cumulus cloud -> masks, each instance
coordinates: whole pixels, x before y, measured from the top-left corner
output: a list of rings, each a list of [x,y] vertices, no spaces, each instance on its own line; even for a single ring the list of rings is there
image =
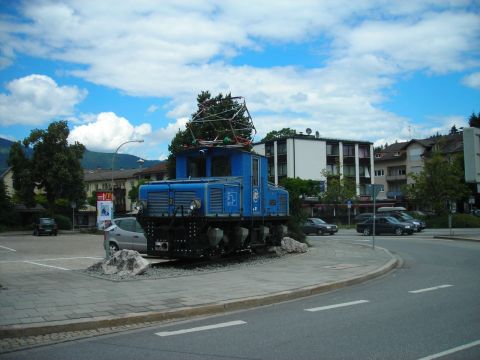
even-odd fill
[[[31,125],[38,125],[59,117],[68,117],[74,113],[74,107],[86,97],[88,91],[79,89],[75,86],[60,86],[52,79],[48,76],[35,74],[10,81],[5,85],[9,93],[0,94],[0,124],[7,126],[18,124]]]
[[[257,127],[262,131],[279,128],[279,124],[299,130],[309,127],[329,136],[350,137],[386,138],[389,132],[408,138],[408,120],[382,110],[381,105],[386,99],[386,91],[403,75],[416,71],[425,71],[436,74],[475,68],[478,64],[473,57],[477,49],[480,32],[480,15],[468,11],[471,1],[423,0],[398,3],[385,0],[263,1],[247,7],[244,3],[213,0],[193,2],[163,1],[161,6],[149,1],[128,2],[104,1],[86,4],[78,0],[64,2],[26,2],[18,8],[25,22],[0,17],[0,54],[8,61],[17,53],[80,64],[68,73],[94,83],[116,89],[130,95],[168,98],[167,114],[173,121],[154,132],[162,139],[174,135],[181,120],[194,111],[194,99],[200,91],[208,89],[214,94],[222,91],[245,96]],[[236,57],[246,51],[254,50],[261,54],[263,47],[307,43],[312,40],[319,65],[308,69],[293,66],[255,67],[233,62]],[[477,76],[473,74],[464,81],[469,87],[478,83]],[[152,105],[146,112],[152,113],[157,109]],[[97,119],[83,127],[100,123]],[[107,138],[97,145],[110,143]]]
[[[77,141],[85,145],[89,150],[96,151],[104,151],[108,152],[115,151],[117,147],[125,141],[141,139],[151,134],[152,130],[151,125],[145,123],[138,126],[132,125],[126,118],[117,116],[114,112],[104,112],[97,115],[96,121],[91,122],[87,124],[76,126],[70,131],[69,142]],[[138,145],[136,142],[123,146],[120,151],[123,152],[128,149],[132,149]]]
[[[463,79],[463,84],[472,88],[476,89],[480,89],[480,72],[475,72],[477,73],[473,73],[467,76]]]

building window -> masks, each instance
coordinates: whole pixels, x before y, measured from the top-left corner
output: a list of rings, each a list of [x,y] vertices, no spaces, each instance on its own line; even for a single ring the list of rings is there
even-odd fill
[[[354,145],[349,144],[345,144],[344,146],[343,144],[343,156],[346,157],[354,157],[355,155],[355,150]]]
[[[412,166],[411,168],[411,172],[415,174],[419,174],[422,170],[422,167],[420,166]]]
[[[337,144],[328,144],[328,142],[326,146],[327,150],[327,155],[330,156],[338,156],[339,154],[339,145]]]
[[[359,169],[359,176],[363,177],[370,178],[369,166],[360,166]]]
[[[327,165],[326,169],[329,174],[334,175],[338,175],[338,168],[336,164],[327,164]]]
[[[382,154],[380,153],[376,153],[375,155],[375,159],[376,157],[377,159],[382,157]]]
[[[384,176],[384,169],[378,169],[380,170],[375,170],[375,176],[377,177]]]
[[[400,156],[400,152],[396,151],[398,152],[394,152],[394,157],[399,157]]]
[[[286,142],[277,142],[277,154],[280,155],[287,154],[287,147]]]
[[[274,148],[273,144],[267,144],[269,145],[265,145],[265,150],[266,156],[273,156],[274,154]]]
[[[343,172],[344,176],[353,177],[355,176],[355,166],[353,165],[344,165]]]
[[[414,149],[410,149],[409,152],[409,156],[411,161],[420,161],[422,157],[422,153],[423,153],[422,149],[416,148]]]
[[[406,175],[406,169],[399,169],[398,171],[398,175]]]
[[[278,165],[277,163],[278,169],[278,176],[286,176],[287,174],[287,164],[285,163],[279,163]]]
[[[370,156],[370,147],[364,146],[359,146],[359,158],[369,158]]]
[[[377,184],[380,188],[380,192],[384,192],[385,190],[384,189],[384,185],[382,184]]]

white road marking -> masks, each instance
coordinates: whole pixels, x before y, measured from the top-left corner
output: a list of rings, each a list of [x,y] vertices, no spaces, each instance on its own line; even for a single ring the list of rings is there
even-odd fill
[[[326,310],[343,307],[355,305],[370,302],[367,300],[357,300],[359,301],[355,301],[337,304],[319,307],[307,309],[304,310],[306,311],[314,312],[319,311]]]
[[[0,245],[0,249],[1,248],[14,252],[16,252],[16,250],[14,249],[3,246]]]
[[[188,333],[201,331],[213,329],[226,327],[238,325],[246,324],[246,322],[239,320],[235,321],[233,321],[222,323],[211,325],[192,328],[179,330],[175,331],[167,331],[155,333],[157,335],[162,337],[176,335],[184,334]]]
[[[448,284],[444,284],[444,285],[435,286],[435,287],[421,289],[410,291],[408,292],[415,294],[425,292],[432,291],[436,290],[453,286],[453,285]]]
[[[70,257],[66,258],[54,258],[44,259],[24,260],[4,260],[0,261],[0,263],[15,263],[33,261],[47,261],[66,260],[86,259],[90,259],[99,260],[104,259],[104,257]]]
[[[465,350],[472,347],[479,346],[480,344],[480,340],[478,340],[467,344],[450,349],[439,353],[430,355],[426,357],[417,360],[431,360],[435,359],[457,352]]]
[[[41,266],[52,268],[63,270],[65,270],[69,271],[70,269],[54,266],[38,263],[31,261],[23,261],[26,263],[32,264],[36,265]]]

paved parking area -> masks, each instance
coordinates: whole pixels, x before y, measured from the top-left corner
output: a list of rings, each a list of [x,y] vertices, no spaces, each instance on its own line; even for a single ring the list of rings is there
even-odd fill
[[[62,234],[55,236],[9,235],[0,235],[0,285],[7,287],[12,284],[16,284],[18,280],[36,276],[43,273],[55,271],[66,271],[83,269],[102,259],[105,255],[103,248],[103,236],[90,234]]]

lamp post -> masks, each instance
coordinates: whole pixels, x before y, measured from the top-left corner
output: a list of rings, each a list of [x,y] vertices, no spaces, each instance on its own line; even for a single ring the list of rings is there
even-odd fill
[[[142,143],[145,141],[142,139],[138,139],[140,140],[131,140],[124,142],[118,146],[115,152],[112,157],[112,173],[111,179],[112,199],[112,205],[111,218],[113,221],[114,211],[114,165],[115,157],[119,150],[122,146],[128,143]]]

